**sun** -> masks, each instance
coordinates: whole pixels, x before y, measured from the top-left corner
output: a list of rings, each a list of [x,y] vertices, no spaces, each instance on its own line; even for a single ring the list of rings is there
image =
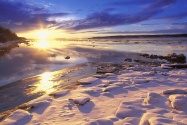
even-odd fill
[[[46,40],[48,35],[48,31],[46,30],[41,30],[37,31],[37,34],[39,39]]]

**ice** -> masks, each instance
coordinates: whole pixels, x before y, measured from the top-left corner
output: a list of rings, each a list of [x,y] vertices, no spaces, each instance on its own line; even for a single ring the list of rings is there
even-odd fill
[[[161,95],[153,92],[149,92],[147,95],[147,98],[144,99],[144,103],[149,104],[155,104],[153,105],[163,103],[165,101]]]
[[[154,71],[167,72],[170,70],[160,67],[155,67],[151,69]]]
[[[15,111],[11,114],[2,122],[1,121],[1,125],[24,125],[28,123],[32,118],[32,116],[28,111],[24,111],[24,110],[19,109]]]
[[[106,92],[114,90],[120,88],[119,86],[115,85],[111,85],[103,89],[103,92]]]
[[[151,80],[145,79],[131,79],[132,84],[141,84],[149,82]]]
[[[91,98],[85,97],[79,97],[75,98],[71,98],[68,100],[73,101],[74,104],[82,106],[91,100],[89,99]]]
[[[137,108],[132,106],[126,105],[125,106],[125,102],[122,102],[118,108],[116,112],[116,116],[119,118],[123,118],[121,119],[128,117],[133,117],[138,115],[142,113],[142,110],[138,109],[135,109]]]
[[[149,125],[169,125],[167,124],[172,125],[176,125],[178,124],[174,121],[173,120],[161,117],[151,117],[149,120]]]
[[[169,99],[171,102],[171,106],[175,109],[185,111],[187,111],[187,96],[185,95],[171,95],[170,94]]]
[[[140,119],[136,117],[126,117],[123,121],[124,124],[122,125],[138,125],[140,120]]]
[[[66,95],[71,91],[69,90],[65,90],[57,92],[49,94],[55,98],[58,98]]]
[[[149,113],[144,113],[142,117],[141,118],[139,125],[150,125],[149,120],[150,118],[155,117],[161,117],[163,116],[155,113],[151,113],[147,112]]]
[[[100,79],[92,77],[88,77],[83,79],[78,80],[78,82],[84,85],[95,83]]]

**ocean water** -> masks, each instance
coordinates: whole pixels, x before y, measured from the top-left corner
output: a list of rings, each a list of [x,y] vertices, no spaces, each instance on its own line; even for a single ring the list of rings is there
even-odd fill
[[[2,86],[21,79],[40,74],[47,72],[50,72],[74,66],[81,63],[90,62],[103,62],[124,61],[119,59],[112,58],[117,55],[122,58],[129,54],[132,56],[136,53],[143,53],[163,55],[172,54],[170,53],[185,54],[187,57],[187,38],[148,38],[144,39],[140,39],[99,39],[95,40],[91,39],[87,40],[45,40],[47,41],[41,40],[35,40],[27,44],[20,44],[16,46],[10,47],[8,48],[0,54],[0,86]],[[70,59],[65,59],[66,56],[70,56]]]

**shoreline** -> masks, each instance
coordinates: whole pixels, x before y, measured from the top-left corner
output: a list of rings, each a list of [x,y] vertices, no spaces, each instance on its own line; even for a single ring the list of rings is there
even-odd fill
[[[20,113],[24,116],[32,117],[28,122],[29,124],[44,123],[48,123],[53,122],[49,120],[43,121],[36,118],[39,117],[46,120],[51,116],[45,116],[49,113],[53,113],[56,121],[55,123],[62,121],[68,124],[73,123],[79,124],[104,123],[112,124],[131,123],[134,125],[143,120],[141,118],[147,117],[151,113],[156,115],[150,116],[159,119],[158,115],[164,115],[165,120],[169,120],[168,123],[175,123],[179,122],[173,119],[168,119],[168,116],[162,112],[167,112],[172,115],[176,113],[176,111],[178,115],[185,115],[186,110],[185,112],[184,108],[179,110],[173,109],[170,103],[165,100],[171,96],[176,95],[176,97],[184,95],[184,100],[186,99],[185,94],[181,94],[181,92],[187,92],[187,90],[184,90],[185,86],[187,71],[186,69],[173,69],[166,67],[165,68],[158,66],[154,65],[154,67],[139,64],[135,63],[128,66],[123,65],[124,69],[120,68],[122,69],[118,72],[114,73],[104,73],[83,79],[77,81],[83,85],[72,85],[70,89],[61,90],[61,91],[52,93],[47,96],[43,96],[28,103],[26,107],[27,111],[20,109],[16,110],[8,117],[1,123],[18,123],[17,120],[21,118],[22,120],[19,120],[19,124],[24,123],[22,117],[16,117],[16,112]],[[68,119],[71,115],[66,114],[57,117],[56,115],[60,109],[57,108],[60,106],[71,106],[72,110],[65,108],[66,111],[85,116],[89,119],[85,120],[76,115],[73,115],[72,120]],[[159,80],[165,80],[162,78],[172,79],[171,83],[163,83]],[[169,89],[174,89],[170,91],[173,94],[165,95]],[[150,107],[155,107],[155,110],[149,113]],[[94,115],[93,112],[97,112],[101,119]],[[103,110],[107,114],[100,113],[97,111]],[[177,76],[175,72],[184,73]],[[104,104],[108,105],[112,109],[108,109]],[[139,115],[135,115],[137,111],[141,111]],[[13,122],[10,118],[18,118]],[[177,119],[182,122],[179,124],[183,125],[184,121]],[[179,84],[175,86],[174,82],[179,82]],[[130,100],[123,102],[123,100],[129,98]],[[39,113],[41,108],[43,108],[42,113]],[[126,113],[132,116],[125,116]],[[55,105],[55,111],[52,110]],[[79,119],[79,121],[74,121],[75,119]],[[59,101],[65,102],[60,104]],[[154,102],[158,100],[158,104]],[[107,112],[107,110],[111,110],[111,112]],[[159,123],[163,123],[162,119]],[[134,108],[132,110],[131,104]],[[137,95],[133,95],[134,92]],[[181,114],[181,110],[184,112]],[[172,111],[170,113],[169,109]],[[187,113],[185,117],[187,118]],[[66,118],[66,120],[61,118]],[[181,108],[181,105],[178,107]],[[146,111],[148,111],[146,115]],[[34,121],[31,119],[35,119]],[[144,122],[146,121],[144,118]],[[174,78],[179,77],[176,79]],[[124,111],[127,110],[128,112]]]

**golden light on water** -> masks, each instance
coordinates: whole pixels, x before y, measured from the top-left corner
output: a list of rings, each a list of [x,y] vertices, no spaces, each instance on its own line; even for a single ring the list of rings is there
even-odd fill
[[[41,79],[38,85],[37,84],[37,89],[40,90],[41,90],[49,94],[50,93],[54,91],[54,87],[53,89],[55,83],[51,80],[53,80],[53,74],[50,72],[46,72],[40,75]]]
[[[37,40],[36,46],[39,48],[48,48],[49,46],[49,42],[48,44],[47,40],[42,39],[38,41]]]
[[[35,33],[37,34],[39,39],[36,44],[37,47],[40,48],[45,48],[49,47],[49,43],[47,41],[47,37],[49,34],[47,30],[40,30]]]

